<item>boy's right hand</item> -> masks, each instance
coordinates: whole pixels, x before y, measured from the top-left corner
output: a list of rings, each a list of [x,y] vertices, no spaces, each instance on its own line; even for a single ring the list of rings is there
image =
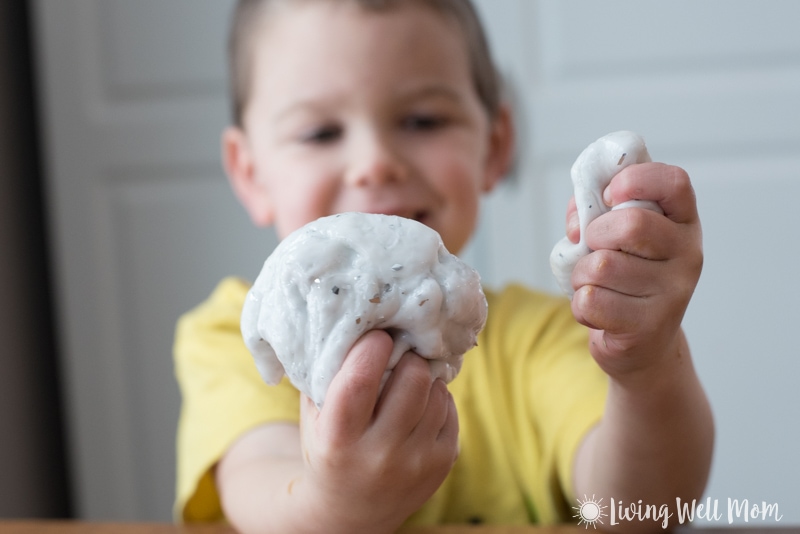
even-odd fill
[[[454,402],[443,381],[432,380],[429,364],[413,352],[406,353],[395,368],[379,397],[380,382],[393,348],[391,337],[384,331],[370,331],[354,345],[328,391],[322,410],[318,412],[312,401],[304,396],[301,405],[301,438],[306,468],[303,482],[312,506],[316,512],[330,517],[330,525],[341,525],[346,532],[393,532],[435,492],[450,470],[457,456],[458,421]]]

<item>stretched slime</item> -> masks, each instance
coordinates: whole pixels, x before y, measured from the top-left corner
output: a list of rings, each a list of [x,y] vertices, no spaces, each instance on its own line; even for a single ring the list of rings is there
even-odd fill
[[[638,134],[628,131],[618,131],[602,137],[590,145],[578,156],[571,169],[571,176],[580,227],[580,241],[574,244],[565,236],[554,246],[550,257],[551,269],[562,291],[571,298],[574,293],[571,281],[572,272],[580,259],[592,251],[585,243],[586,227],[595,219],[611,209],[603,202],[603,192],[614,176],[631,164],[651,162],[644,140]],[[635,207],[647,209],[663,213],[659,205],[653,201],[631,200],[612,207],[614,210]]]

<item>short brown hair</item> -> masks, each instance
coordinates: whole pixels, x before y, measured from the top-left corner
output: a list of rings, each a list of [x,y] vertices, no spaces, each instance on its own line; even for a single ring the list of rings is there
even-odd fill
[[[414,1],[430,8],[456,22],[463,34],[467,48],[474,85],[479,98],[491,118],[497,114],[500,105],[501,93],[500,77],[492,58],[488,40],[475,8],[470,0],[327,0],[331,1],[352,1],[365,10],[383,10]],[[238,0],[235,8],[229,36],[229,77],[232,106],[232,119],[237,126],[243,126],[243,117],[252,86],[253,55],[255,36],[265,15],[266,8],[279,0]],[[299,0],[280,0],[286,2]]]

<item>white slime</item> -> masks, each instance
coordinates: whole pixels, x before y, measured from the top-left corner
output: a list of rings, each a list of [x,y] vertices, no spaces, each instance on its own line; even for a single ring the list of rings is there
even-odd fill
[[[571,175],[580,227],[580,241],[574,244],[565,236],[553,248],[550,258],[551,267],[557,281],[563,292],[571,298],[574,293],[571,281],[572,272],[580,259],[592,251],[585,243],[586,227],[596,218],[610,210],[603,200],[603,192],[614,176],[631,164],[651,162],[644,140],[638,134],[628,131],[618,131],[602,137],[587,147],[578,157],[571,168]],[[613,210],[636,207],[663,213],[659,205],[654,201],[632,200],[613,206]]]
[[[246,298],[241,319],[242,334],[263,379],[269,384],[277,384],[285,372],[294,385],[321,407],[329,386],[352,346],[367,331],[378,328],[387,331],[393,339],[394,347],[383,383],[404,353],[410,350],[430,360],[432,376],[450,382],[460,369],[464,353],[476,344],[476,339],[486,320],[487,304],[477,272],[446,250],[438,233],[419,222],[401,217],[359,213],[345,213],[319,219],[297,230],[285,238],[268,258]]]

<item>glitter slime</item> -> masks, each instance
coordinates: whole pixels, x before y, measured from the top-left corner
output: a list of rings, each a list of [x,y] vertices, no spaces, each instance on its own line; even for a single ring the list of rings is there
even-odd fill
[[[295,386],[321,407],[330,384],[354,343],[367,331],[377,329],[386,330],[394,340],[394,347],[382,385],[405,352],[410,350],[429,360],[433,377],[451,381],[460,369],[464,353],[476,344],[476,339],[486,320],[487,304],[477,272],[446,250],[438,233],[419,222],[395,216],[358,213],[344,213],[318,219],[295,231],[280,243],[266,261],[261,272],[247,295],[241,318],[242,334],[263,379],[269,384],[277,384],[285,373]]]

